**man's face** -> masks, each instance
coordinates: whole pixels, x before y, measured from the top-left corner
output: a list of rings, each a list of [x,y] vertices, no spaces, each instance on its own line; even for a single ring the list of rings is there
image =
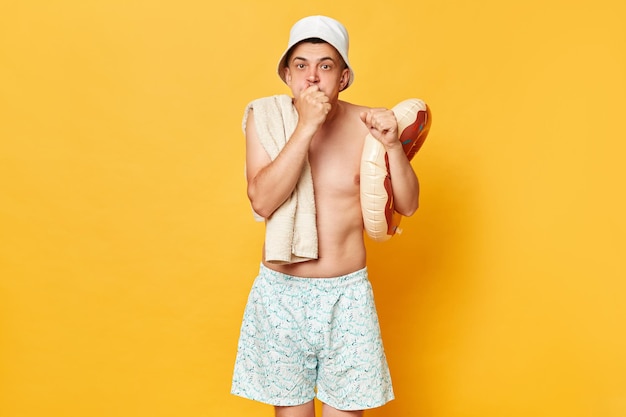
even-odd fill
[[[326,43],[301,43],[294,48],[289,59],[288,65],[285,69],[285,78],[296,100],[300,93],[311,85],[317,85],[321,91],[325,93],[332,100],[336,99],[340,91],[346,87],[349,79],[349,69],[346,68],[341,57],[334,47]]]

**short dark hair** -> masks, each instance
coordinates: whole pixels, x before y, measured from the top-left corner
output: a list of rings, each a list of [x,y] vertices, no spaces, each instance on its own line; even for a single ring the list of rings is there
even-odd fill
[[[315,37],[311,37],[300,41],[293,45],[288,51],[285,56],[284,67],[288,67],[291,56],[294,49],[299,45],[303,43],[322,44],[328,44],[328,42],[320,38]],[[347,68],[347,65],[343,59],[343,57],[338,53],[342,65],[344,69]]]

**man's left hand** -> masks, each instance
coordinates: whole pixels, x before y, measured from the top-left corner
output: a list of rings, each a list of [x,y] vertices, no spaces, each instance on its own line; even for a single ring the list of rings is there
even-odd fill
[[[377,108],[362,112],[361,112],[360,117],[363,122],[368,128],[372,136],[381,142],[387,150],[388,149],[401,145],[398,139],[398,124],[395,115],[392,110],[381,108]]]

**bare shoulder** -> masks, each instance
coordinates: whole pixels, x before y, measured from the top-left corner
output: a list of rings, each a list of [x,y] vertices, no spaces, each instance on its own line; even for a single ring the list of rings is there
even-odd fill
[[[341,122],[345,124],[345,127],[350,129],[354,133],[363,134],[367,133],[367,128],[362,122],[360,116],[362,112],[368,111],[369,107],[365,106],[342,101],[341,104],[344,110],[344,118]]]
[[[358,116],[361,112],[369,110],[371,108],[366,106],[343,101],[340,102],[348,114],[352,115],[356,114]]]

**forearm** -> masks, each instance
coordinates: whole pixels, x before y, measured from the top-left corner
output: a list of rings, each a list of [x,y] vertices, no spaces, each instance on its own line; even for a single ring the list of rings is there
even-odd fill
[[[399,213],[405,216],[410,216],[418,209],[419,203],[419,181],[401,146],[386,149],[389,160],[389,169],[394,199],[395,210]]]
[[[255,212],[261,216],[267,218],[291,195],[300,177],[308,156],[309,146],[313,133],[301,128],[296,128],[293,134],[276,158],[269,164],[260,170],[252,177],[248,179],[248,197]]]

